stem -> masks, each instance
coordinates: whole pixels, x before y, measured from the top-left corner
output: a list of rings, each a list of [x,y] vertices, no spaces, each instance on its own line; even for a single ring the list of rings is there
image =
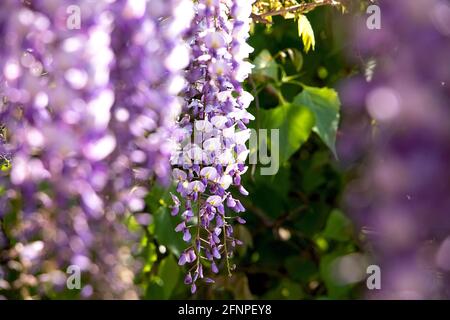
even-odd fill
[[[259,115],[260,105],[258,93],[256,85],[251,75],[250,74],[249,81],[249,82],[252,87],[252,91],[254,96],[255,102],[256,112],[255,116],[256,120],[256,124],[257,134],[259,134],[260,126],[260,117]],[[254,177],[256,169],[256,164],[252,164],[251,175],[251,176],[254,181]],[[258,146],[255,152],[258,152],[259,146]]]
[[[252,18],[257,22],[269,23],[265,18],[274,16],[283,15],[290,13],[300,13],[311,10],[317,7],[328,5],[335,6],[341,4],[335,0],[316,0],[316,2],[308,3],[304,3],[296,5],[290,7],[258,14],[252,14]]]
[[[283,83],[288,84],[296,85],[303,88],[304,86],[305,85],[301,82],[294,80],[290,80]]]
[[[228,254],[227,244],[227,240],[225,224],[224,224],[222,228],[223,228],[224,238],[224,253],[225,253],[228,276],[230,277],[232,276],[231,271],[229,259]]]
[[[260,106],[260,102],[259,100],[257,88],[255,83],[252,77],[250,75],[249,80],[249,82],[252,87],[252,91],[255,99],[256,115],[255,114],[256,120],[256,125],[258,131],[260,128],[259,114]]]
[[[279,91],[277,91],[277,96],[280,102],[280,104],[285,105],[287,103],[285,98],[284,97],[281,92],[281,88],[280,86]]]
[[[198,200],[197,211],[197,235],[193,245],[195,250],[197,254],[197,263],[196,265],[198,270],[200,262],[200,250],[197,250],[197,244],[196,242],[201,240],[200,235],[201,220],[200,217],[200,205],[201,199],[199,196]]]
[[[0,236],[3,236],[6,242],[5,245],[0,252],[0,265],[7,265],[7,264],[10,259],[9,254],[9,250],[10,250],[12,246],[12,242],[7,233],[6,230],[5,224],[3,219],[0,219]]]

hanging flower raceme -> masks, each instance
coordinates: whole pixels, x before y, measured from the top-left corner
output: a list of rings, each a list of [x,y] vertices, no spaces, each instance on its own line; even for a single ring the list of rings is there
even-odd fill
[[[232,189],[246,196],[247,192],[241,184],[241,176],[247,169],[245,162],[249,152],[245,144],[250,136],[250,131],[245,125],[254,118],[246,109],[254,98],[242,89],[242,83],[251,71],[252,65],[246,60],[253,49],[246,42],[249,35],[252,1],[202,0],[196,3],[196,13],[188,40],[192,49],[192,58],[187,71],[188,87],[185,93],[185,104],[174,139],[178,144],[178,149],[172,158],[173,168],[173,177],[177,184],[177,192],[184,200],[184,210],[180,210],[182,203],[177,196],[173,195],[174,204],[172,208],[172,215],[181,214],[183,221],[175,228],[190,245],[180,256],[178,264],[191,266],[184,282],[191,286],[191,291],[195,293],[197,280],[202,279],[209,283],[213,280],[204,276],[203,267],[208,266],[214,274],[219,272],[219,263],[223,261],[229,274],[233,268],[230,262],[233,247],[241,242],[233,237],[233,222],[246,223],[238,214],[245,210],[240,201],[234,198]]]
[[[1,148],[11,155],[11,170],[1,173],[2,184],[0,216],[13,211],[19,220],[16,227],[7,236],[16,238],[17,244],[9,250],[9,258],[21,261],[21,272],[58,286],[65,286],[65,267],[70,264],[78,266],[86,277],[87,285],[80,291],[84,297],[123,298],[136,297],[131,269],[139,265],[131,261],[131,251],[125,246],[132,238],[122,218],[125,213],[142,211],[146,190],[137,186],[137,182],[155,176],[163,178],[169,158],[168,146],[164,144],[172,128],[175,115],[181,110],[175,97],[185,84],[179,72],[189,61],[187,52],[180,43],[185,30],[190,24],[190,0],[106,1],[34,1],[29,5],[7,0],[0,3],[0,56],[1,86],[0,123],[5,125],[7,140]],[[68,29],[66,23],[67,7],[77,5],[82,16],[82,28]],[[18,290],[32,284],[15,282]],[[22,204],[18,209],[13,203]]]
[[[112,5],[115,19],[115,27],[112,33],[112,48],[116,59],[111,75],[113,84],[115,88],[116,100],[112,108],[111,126],[116,134],[118,141],[116,152],[118,156],[112,167],[120,168],[114,183],[114,187],[118,193],[122,193],[130,211],[139,211],[144,209],[144,198],[146,191],[143,187],[153,176],[164,182],[168,182],[170,177],[170,157],[172,148],[169,138],[176,124],[176,119],[181,111],[181,101],[177,96],[186,84],[182,72],[189,63],[189,51],[182,38],[189,27],[193,16],[193,6],[191,0],[151,0],[141,1],[119,0]],[[135,188],[138,184],[142,185],[137,192]],[[120,209],[120,202],[116,207]]]
[[[1,121],[5,126],[8,136],[7,142],[11,155],[11,169],[4,177],[7,187],[4,196],[8,199],[1,213],[15,212],[19,220],[11,234],[17,242],[9,253],[11,258],[21,262],[21,272],[36,280],[30,282],[18,281],[13,284],[19,289],[40,281],[58,287],[65,286],[65,268],[69,265],[76,265],[89,279],[89,285],[84,286],[81,293],[86,297],[109,291],[108,297],[119,297],[133,287],[132,281],[120,281],[120,273],[129,269],[118,261],[119,247],[129,236],[125,226],[117,222],[115,217],[104,214],[108,207],[106,198],[116,196],[107,192],[109,177],[108,158],[116,147],[116,137],[109,127],[110,109],[114,101],[114,90],[109,84],[109,68],[113,61],[113,54],[110,48],[110,35],[112,24],[107,1],[99,1],[93,6],[84,2],[79,3],[84,20],[83,28],[71,30],[65,25],[66,9],[72,2],[64,1],[57,4],[44,1],[36,1],[29,6],[13,1],[2,2],[2,12],[8,12],[8,16],[2,16],[4,50],[1,69],[3,78],[6,82],[1,113]],[[18,208],[11,206],[14,201],[21,204]]]

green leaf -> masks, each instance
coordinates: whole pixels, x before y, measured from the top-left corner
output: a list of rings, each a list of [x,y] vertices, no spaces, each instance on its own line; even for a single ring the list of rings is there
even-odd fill
[[[169,250],[177,256],[187,247],[187,244],[182,240],[181,236],[174,231],[176,224],[176,219],[173,218],[165,207],[161,207],[154,213],[155,236],[159,244],[166,246]]]
[[[175,188],[174,184],[169,187],[165,187],[155,184],[147,195],[146,198],[146,203],[151,212],[156,212],[161,206],[165,206],[165,207],[169,206],[173,204],[170,194],[171,192],[175,194]]]
[[[244,274],[237,274],[233,276],[235,278],[232,284],[232,290],[234,295],[234,299],[239,300],[249,300],[253,299],[252,293],[251,293],[247,276]]]
[[[286,299],[293,300],[297,300],[305,298],[305,294],[300,284],[291,281],[285,278],[283,278],[280,282],[278,286],[267,293],[262,299],[275,300]]]
[[[152,242],[148,242],[151,241],[147,238],[146,238],[142,241],[146,243],[145,244],[144,254],[145,260],[145,264],[143,268],[143,271],[147,273],[150,272],[153,267],[154,263],[158,260],[157,249],[154,243]]]
[[[293,280],[300,281],[306,285],[311,281],[317,279],[318,275],[318,268],[314,262],[298,256],[291,256],[285,259],[285,265],[287,272],[288,270],[289,275]]]
[[[354,285],[344,285],[337,282],[334,276],[335,273],[333,269],[335,260],[341,256],[348,254],[349,252],[339,250],[327,255],[326,255],[321,258],[319,270],[321,276],[327,289],[327,298],[336,299],[349,299],[352,289]]]
[[[156,300],[160,300],[164,298],[165,292],[164,294],[163,281],[158,277],[153,277],[150,282],[146,290],[145,295],[145,299]]]
[[[338,241],[346,241],[351,239],[353,233],[352,224],[350,220],[339,210],[333,210],[330,215],[327,222],[325,229],[323,233],[323,236],[330,239]]]
[[[290,158],[301,146],[309,137],[314,123],[314,116],[308,108],[300,105],[285,104],[276,108],[267,110],[260,110],[261,124],[261,128],[274,129],[279,129],[279,139],[278,143],[279,151],[279,164],[282,164]],[[275,149],[274,141],[270,142],[272,153]],[[269,141],[271,135],[269,130],[267,136],[268,134]],[[275,160],[273,153],[271,158]]]
[[[153,214],[153,222],[150,226],[150,231],[154,230],[154,234],[159,244],[166,246],[171,252],[178,257],[183,250],[187,246],[182,239],[180,234],[177,234],[174,230],[176,226],[180,221],[180,218],[171,216],[169,207],[173,204],[170,194],[170,192],[175,193],[174,186],[167,188],[162,187],[158,185],[154,185],[146,197],[146,203],[148,207]]]
[[[328,215],[329,210],[325,210],[326,205],[320,203],[317,204],[311,204],[309,208],[298,217],[294,223],[295,229],[308,237],[312,237],[317,233],[322,231],[327,221]]]
[[[312,48],[314,51],[315,47],[315,39],[314,32],[311,25],[309,21],[305,15],[299,15],[298,20],[298,33],[300,38],[302,38],[303,43],[305,52],[307,52]]]
[[[180,268],[172,255],[170,255],[161,261],[159,265],[157,275],[153,276],[147,288],[145,296],[148,299],[169,299],[177,285],[181,274]]]
[[[313,129],[320,137],[333,153],[336,157],[336,151],[335,147],[336,137],[340,116],[339,112],[340,110],[340,102],[337,94],[335,90],[328,88],[318,88],[306,86],[304,85],[301,93],[294,98],[293,104],[299,106],[303,106],[312,111],[315,117],[315,125]]]
[[[299,72],[301,69],[303,65],[303,56],[301,52],[299,50],[290,48],[286,50],[286,52],[288,55],[297,72]]]
[[[252,235],[248,229],[244,226],[242,225],[238,225],[236,226],[235,227],[235,237],[243,242],[243,245],[238,246],[237,250],[241,256],[244,256],[247,251],[248,248],[253,248],[253,240]]]
[[[164,299],[170,299],[172,292],[176,286],[180,276],[180,268],[172,255],[170,255],[163,260],[159,266],[158,275],[163,282]]]
[[[265,78],[270,78],[278,82],[278,66],[276,62],[268,50],[261,50],[261,53],[255,58],[254,63],[255,66],[253,70],[252,74],[257,76],[261,76]]]

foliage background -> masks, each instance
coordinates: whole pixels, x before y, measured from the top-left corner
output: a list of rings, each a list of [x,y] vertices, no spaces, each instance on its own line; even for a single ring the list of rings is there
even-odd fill
[[[334,8],[322,7],[309,12],[307,16],[313,27],[316,41],[315,50],[305,53],[296,22],[290,19],[275,16],[271,25],[255,24],[249,43],[256,49],[252,57],[255,68],[246,88],[256,96],[251,112],[257,117],[253,128],[280,128],[280,169],[275,176],[261,176],[259,167],[250,169],[245,178],[244,184],[251,194],[240,199],[248,210],[243,216],[248,223],[238,227],[238,237],[244,241],[232,261],[237,265],[232,278],[225,276],[217,277],[214,285],[202,286],[193,297],[183,282],[183,272],[175,262],[184,245],[178,234],[172,231],[177,222],[169,215],[169,190],[157,187],[148,197],[147,204],[154,217],[142,242],[147,248],[145,257],[146,265],[140,279],[147,299],[346,299],[360,297],[365,271],[364,267],[368,260],[361,247],[361,236],[357,234],[342,208],[342,193],[352,171],[343,168],[334,149],[334,138],[340,134],[336,131],[339,120],[340,100],[334,90],[340,80],[358,72],[359,66],[346,60],[347,41],[346,22],[349,16]],[[343,265],[351,272],[350,279],[341,274]]]

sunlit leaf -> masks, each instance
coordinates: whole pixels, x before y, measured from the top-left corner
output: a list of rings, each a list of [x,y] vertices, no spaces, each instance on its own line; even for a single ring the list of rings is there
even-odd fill
[[[173,256],[168,256],[162,260],[158,267],[158,271],[156,275],[152,277],[146,291],[145,297],[148,299],[169,299],[172,295],[172,293],[180,279],[181,271],[175,260]]]
[[[314,51],[315,47],[315,39],[314,32],[311,25],[309,21],[305,15],[299,15],[298,20],[298,33],[302,40],[304,45],[304,48],[305,52],[310,52],[308,51],[312,48]]]
[[[295,97],[293,104],[297,106],[303,106],[312,111],[315,117],[315,121],[314,130],[332,151],[336,156],[336,151],[335,147],[336,137],[340,116],[339,112],[340,110],[340,102],[337,94],[335,90],[328,88],[318,88],[306,86],[303,86],[303,91]]]
[[[252,74],[257,76],[261,76],[265,78],[270,78],[274,80],[278,80],[278,66],[276,62],[268,50],[264,50],[255,58],[254,62],[253,62],[255,66],[253,70]]]
[[[330,239],[338,241],[343,241],[350,240],[352,236],[352,223],[341,211],[337,210],[333,210],[330,215],[327,222],[325,229],[323,233],[323,236]]]
[[[333,269],[334,263],[336,259],[350,252],[343,251],[341,252],[337,251],[330,254],[323,256],[320,262],[320,274],[324,282],[327,289],[327,298],[336,299],[341,299],[347,297],[349,293],[352,288],[352,285],[344,285],[337,282],[334,276],[335,272]]]
[[[170,255],[163,260],[159,266],[158,275],[162,280],[164,284],[163,286],[164,294],[164,299],[168,299],[171,295],[174,288],[175,288],[180,277],[181,271],[177,263],[172,255]]]
[[[159,244],[166,246],[171,252],[178,256],[183,250],[187,245],[183,241],[180,235],[174,231],[177,222],[170,214],[169,210],[164,207],[160,207],[154,214],[155,236]]]
[[[279,129],[279,141],[271,141],[271,150],[274,151],[274,143],[277,143],[279,148],[279,163],[281,164],[288,160],[301,146],[308,138],[314,124],[314,116],[310,110],[304,106],[291,104],[286,104],[270,110],[260,110],[262,128],[273,129]]]
[[[292,48],[286,50],[297,72],[300,71],[303,65],[303,57],[302,53],[298,50],[294,48]]]

